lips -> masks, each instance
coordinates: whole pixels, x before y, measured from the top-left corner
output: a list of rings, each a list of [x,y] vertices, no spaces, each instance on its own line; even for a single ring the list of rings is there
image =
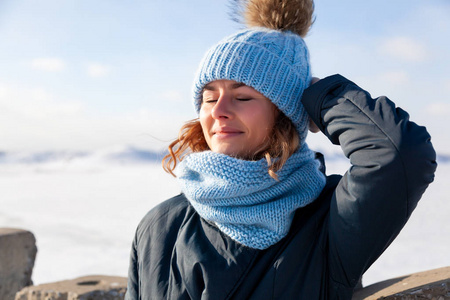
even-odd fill
[[[213,135],[220,136],[231,136],[238,135],[243,133],[244,132],[240,130],[235,128],[229,127],[222,127],[213,130]]]

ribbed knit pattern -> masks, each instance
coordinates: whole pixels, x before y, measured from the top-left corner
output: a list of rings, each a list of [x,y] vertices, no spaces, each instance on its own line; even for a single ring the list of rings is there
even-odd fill
[[[213,81],[223,79],[233,80],[251,86],[271,100],[295,125],[300,136],[302,143],[306,139],[308,118],[300,100],[304,90],[309,86],[311,79],[311,72],[308,49],[303,39],[298,34],[259,27],[254,27],[239,32],[226,38],[207,51],[201,63],[194,81],[194,99],[197,112],[200,110],[203,86]]]
[[[236,241],[251,248],[260,249],[265,249],[281,240],[288,233],[295,209],[305,206],[316,199],[325,185],[325,175],[319,171],[319,162],[314,159],[314,154],[304,143],[301,148],[291,156],[283,167],[278,173],[279,182],[268,175],[266,160],[248,161],[209,151],[194,153],[187,156],[177,168],[176,173],[181,184],[182,190],[200,216],[215,223],[221,231]]]

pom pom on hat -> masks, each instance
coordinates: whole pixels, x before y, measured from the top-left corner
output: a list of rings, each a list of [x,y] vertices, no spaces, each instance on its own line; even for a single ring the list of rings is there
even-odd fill
[[[245,0],[247,1],[237,0],[234,1],[243,2],[244,7],[242,12],[245,23],[250,27],[263,27],[278,30],[291,31],[305,38],[313,22],[313,17],[314,5],[313,0]]]

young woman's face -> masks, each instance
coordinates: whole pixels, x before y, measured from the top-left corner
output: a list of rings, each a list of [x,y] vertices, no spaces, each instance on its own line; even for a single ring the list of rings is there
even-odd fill
[[[217,80],[206,85],[203,92],[203,97],[200,112],[200,121],[205,139],[211,151],[228,155],[244,159],[251,159],[269,139],[271,133],[274,126],[277,110],[274,104],[264,96],[252,88],[236,81],[226,80]]]

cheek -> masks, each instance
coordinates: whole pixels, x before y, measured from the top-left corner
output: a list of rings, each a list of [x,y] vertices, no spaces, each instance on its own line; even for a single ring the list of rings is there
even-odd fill
[[[202,108],[201,107],[199,114],[199,120],[202,126],[202,129],[206,123],[207,117],[207,115],[204,109]]]
[[[271,134],[275,123],[275,112],[271,109],[267,109],[265,110],[257,111],[253,111],[251,121],[255,130],[257,131],[259,136],[263,136],[265,138]]]
[[[208,141],[209,137],[210,121],[210,115],[205,111],[201,109],[199,115],[199,119],[203,134],[206,140]]]

